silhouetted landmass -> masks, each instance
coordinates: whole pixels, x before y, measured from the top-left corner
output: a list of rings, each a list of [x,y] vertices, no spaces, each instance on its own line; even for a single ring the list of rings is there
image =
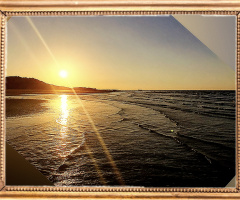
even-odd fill
[[[6,89],[24,89],[45,90],[65,90],[70,88],[65,87],[57,86],[45,83],[45,82],[39,80],[34,78],[30,78],[15,76],[8,76],[10,77],[6,77]]]
[[[99,90],[95,88],[91,88],[81,87],[70,88],[62,86],[57,86],[52,84],[48,84],[44,82],[34,78],[21,77],[17,76],[9,76],[7,77],[6,78],[6,90],[7,95],[20,94],[42,94],[63,93],[78,93],[76,94],[83,93],[102,93],[113,92],[117,90]]]

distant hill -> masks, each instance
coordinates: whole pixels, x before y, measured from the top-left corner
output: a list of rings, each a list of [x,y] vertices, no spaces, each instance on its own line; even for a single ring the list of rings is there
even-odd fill
[[[48,84],[44,82],[34,78],[30,78],[15,76],[8,76],[10,77],[6,77],[6,89],[20,89],[37,90],[69,90],[70,88],[59,86],[51,85],[53,84]]]
[[[9,76],[7,77],[6,78],[6,87],[7,93],[12,93],[9,91],[14,91],[18,93],[57,93],[84,93],[99,93],[112,92],[115,90],[99,90],[95,88],[76,87],[72,89],[67,87],[52,85],[54,84],[48,84],[44,82],[34,78],[21,77],[17,76]]]

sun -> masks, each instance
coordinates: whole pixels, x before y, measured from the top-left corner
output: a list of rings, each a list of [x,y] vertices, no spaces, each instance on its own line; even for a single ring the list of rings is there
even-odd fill
[[[63,70],[62,69],[59,73],[60,77],[65,78],[69,75],[68,74],[67,71]]]

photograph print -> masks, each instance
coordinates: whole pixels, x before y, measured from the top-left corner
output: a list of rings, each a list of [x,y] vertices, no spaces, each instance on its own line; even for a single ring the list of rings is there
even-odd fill
[[[6,131],[6,185],[98,186],[131,187],[226,187],[236,174],[235,140],[236,114],[236,67],[235,60],[236,16],[173,15],[137,16],[24,16],[7,18],[7,65],[5,73]],[[33,179],[31,183],[27,179]]]

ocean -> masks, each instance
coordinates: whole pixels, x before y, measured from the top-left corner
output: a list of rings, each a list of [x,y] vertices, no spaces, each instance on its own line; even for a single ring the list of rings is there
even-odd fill
[[[99,94],[63,95],[49,94],[6,96],[6,138],[8,143],[52,182],[57,186],[130,186],[153,187],[225,187],[235,175],[235,158],[236,140],[235,136],[236,118],[236,112],[235,91],[146,91],[137,90],[133,91],[123,91]]]

